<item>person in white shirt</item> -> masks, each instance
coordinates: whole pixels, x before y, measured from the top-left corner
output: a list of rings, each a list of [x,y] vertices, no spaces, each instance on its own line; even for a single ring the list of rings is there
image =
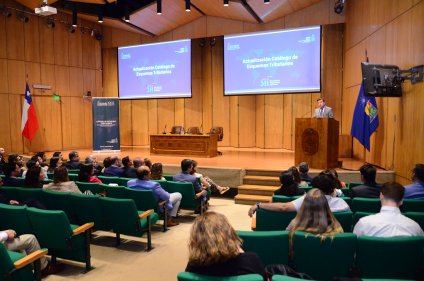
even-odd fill
[[[355,226],[353,232],[358,236],[388,237],[409,236],[424,236],[424,233],[420,226],[414,221],[401,214],[399,207],[403,204],[404,191],[405,189],[401,184],[394,182],[386,182],[381,189],[380,198],[382,207],[379,213],[361,218]]]
[[[331,212],[341,212],[350,211],[350,207],[342,198],[334,197],[332,195],[334,191],[335,185],[333,179],[327,175],[319,175],[313,179],[311,183],[312,187],[320,189],[324,193],[329,205]],[[269,203],[258,203],[254,205],[249,209],[248,214],[251,218],[258,208],[272,211],[287,212],[298,212],[300,209],[305,198],[305,196],[303,196],[290,202],[284,203],[277,202]]]

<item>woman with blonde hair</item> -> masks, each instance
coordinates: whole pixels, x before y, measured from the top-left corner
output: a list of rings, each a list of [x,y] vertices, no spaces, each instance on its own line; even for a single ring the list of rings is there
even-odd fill
[[[299,211],[294,219],[292,220],[287,228],[290,231],[291,237],[295,231],[303,231],[314,234],[323,238],[330,235],[334,235],[343,232],[343,229],[331,211],[324,193],[320,190],[316,188],[312,188],[306,195]]]
[[[254,253],[245,253],[241,248],[242,241],[230,224],[224,215],[214,212],[207,212],[202,215],[197,217],[194,222],[191,231],[189,243],[189,261],[185,271],[199,274],[217,276],[231,276],[249,274],[259,274],[263,276],[265,281],[267,278],[263,265],[258,256]]]

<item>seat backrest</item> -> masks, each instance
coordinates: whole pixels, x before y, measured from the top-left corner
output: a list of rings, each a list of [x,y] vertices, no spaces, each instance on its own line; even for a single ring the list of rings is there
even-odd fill
[[[99,175],[98,177],[102,182],[104,184],[108,184],[112,183],[114,184],[118,184],[118,181],[119,177],[113,176],[103,176]]]
[[[356,246],[356,236],[352,233],[342,233],[323,239],[314,235],[303,232],[295,232],[293,238],[293,260],[296,270],[296,271],[305,273],[309,275],[314,279],[321,280],[331,280],[335,276],[348,276],[349,271],[353,264]]]
[[[171,193],[178,192],[182,194],[182,198],[180,206],[180,208],[187,209],[194,209],[200,206],[200,199],[196,200],[194,188],[192,183],[188,182],[179,182],[167,181],[165,184],[166,188],[165,188],[168,193]]]
[[[71,174],[79,174],[79,171],[81,170],[77,169],[68,169],[68,175]]]
[[[224,134],[223,131],[223,127],[212,127],[209,133],[209,134],[213,135],[212,134],[216,135],[214,134],[218,135],[218,141],[222,141],[223,139]]]
[[[2,186],[0,189],[0,194],[4,195],[6,197],[10,200],[15,200],[19,201],[19,191],[17,187],[7,186]]]
[[[190,127],[188,128],[186,133],[189,134],[194,134],[196,135],[201,134],[200,129],[199,127]]]
[[[93,222],[94,224],[94,228],[98,230],[106,230],[110,229],[106,226],[102,211],[100,202],[99,197],[101,196],[94,195],[74,194],[70,194],[71,201],[75,211],[75,220],[78,225],[81,225],[86,223]]]
[[[69,248],[68,239],[72,236],[73,232],[69,221],[66,215],[63,211],[59,210],[44,210],[33,208],[27,208],[27,213],[34,233],[38,241],[42,247],[57,249],[63,249],[65,250]]]
[[[424,212],[424,200],[422,199],[405,199],[404,198],[403,203],[400,207],[400,208],[402,212]]]
[[[171,132],[169,133],[174,134],[182,134],[180,133],[184,130],[183,126],[174,126],[171,128]]]
[[[23,202],[27,199],[32,198],[37,200],[41,202],[41,204],[44,200],[44,193],[42,188],[32,188],[20,187],[16,187],[16,191],[18,195],[18,200],[19,202]]]
[[[8,252],[3,243],[0,243],[0,277],[2,281],[4,276],[10,272],[14,269],[14,265],[13,262],[10,257]]]
[[[348,184],[348,188],[352,189],[351,188],[364,184],[361,182],[351,182]]]
[[[260,258],[264,265],[277,264],[288,264],[289,260],[288,256],[289,248],[289,236],[288,231],[237,231],[237,233],[243,241],[242,248],[245,252],[255,252]]]
[[[272,202],[280,202],[285,203],[290,202],[300,197],[301,196],[291,196],[277,195],[273,195],[272,200]]]
[[[74,208],[71,201],[70,192],[64,192],[49,190],[44,190],[44,197],[43,195],[44,200],[43,202],[47,209],[52,210],[60,210],[64,211],[70,221],[73,221],[74,215]]]
[[[32,228],[29,220],[27,215],[27,211],[25,206],[16,206],[12,205],[0,204],[0,230],[11,229],[15,230],[18,235],[27,234],[32,233]]]
[[[142,211],[143,211],[151,209],[157,210],[158,206],[157,202],[152,190],[137,190],[129,188],[125,188],[126,195],[127,197],[126,198],[134,200],[135,203],[137,207],[137,210]]]
[[[353,216],[353,224],[352,222],[353,227],[354,229],[354,227],[359,220],[363,217],[368,216],[373,214],[374,213],[364,212],[355,212]]]
[[[119,177],[117,181],[118,185],[121,186],[127,187],[127,184],[129,180],[132,180],[132,178]]]
[[[106,192],[106,196],[108,197],[122,199],[128,199],[126,190],[125,192],[125,187],[119,186],[109,186],[105,185],[104,187]]]
[[[357,238],[357,248],[356,261],[361,277],[368,278],[388,278],[411,279],[417,280],[417,272],[424,270],[424,237],[398,237],[390,238],[364,237]]]
[[[345,212],[335,212],[333,213],[336,219],[338,220],[342,227],[344,232],[352,232],[353,217],[353,213],[349,211]]]
[[[377,213],[380,211],[381,207],[381,203],[380,199],[374,198],[364,198],[356,197],[352,199],[352,201],[351,208],[353,212],[359,212],[357,211],[364,212]]]
[[[81,192],[83,193],[88,190],[89,190],[94,194],[103,193],[104,191],[104,186],[98,183],[83,182],[77,181],[75,182]]]
[[[259,231],[285,230],[289,224],[295,217],[297,213],[295,212],[281,212],[271,211],[260,209],[256,211],[256,230]]]
[[[224,276],[209,276],[197,274],[189,272],[179,272],[177,278],[178,281],[263,281],[263,277],[261,275],[257,274],[249,274],[234,276],[222,277]]]
[[[407,212],[403,214],[416,222],[420,225],[421,229],[424,229],[424,212]]]
[[[77,181],[78,179],[78,174],[68,174],[69,180],[72,181]]]

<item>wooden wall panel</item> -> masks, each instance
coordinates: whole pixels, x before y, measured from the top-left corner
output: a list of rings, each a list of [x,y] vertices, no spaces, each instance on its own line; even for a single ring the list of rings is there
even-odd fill
[[[83,36],[82,32],[76,31],[75,33],[70,35],[68,45],[69,43],[69,66],[78,67],[82,67],[83,65],[83,61],[87,59],[93,60],[94,58],[92,50],[83,50],[83,42],[88,41],[92,41],[91,38],[85,38],[88,36]],[[83,55],[88,53],[90,57],[88,59],[86,54],[83,59]]]
[[[55,62],[55,54],[53,50],[54,50],[55,46],[54,41],[55,43],[55,29],[47,27],[46,22],[43,20],[39,20],[39,25],[38,32],[40,48],[40,61],[45,64],[54,64]]]
[[[10,135],[11,124],[8,122],[2,122],[2,132],[4,132],[0,134],[0,146],[4,148],[6,151],[6,153],[8,153],[13,150],[12,149],[11,134]],[[10,110],[9,109],[9,94],[5,93],[0,93],[0,97],[1,111],[3,118],[1,119],[9,121]]]
[[[282,119],[283,125],[282,129],[283,133],[282,148],[293,150],[295,146],[295,143],[293,142],[293,138],[295,127],[294,129],[292,120],[293,110],[293,106],[292,108],[293,100],[293,95],[284,95],[283,100],[283,121]]]
[[[84,128],[84,147],[89,149],[93,147],[93,124],[92,103],[92,99],[83,99],[82,104],[84,112],[84,118],[83,122]]]
[[[256,133],[255,114],[254,116],[256,105],[255,100],[255,96],[244,96],[239,98],[239,117],[238,115],[239,123],[239,147],[256,147],[256,139],[255,137]]]
[[[54,60],[56,65],[69,65],[69,36],[73,35],[78,36],[78,35],[68,33],[67,28],[65,25],[61,24],[57,24],[55,28],[54,29],[54,56],[55,60]]]
[[[179,27],[172,31],[173,36],[173,40],[183,39],[190,38],[197,38],[204,37],[206,33],[206,17],[201,17],[188,24]]]
[[[50,91],[48,90],[45,91],[40,89],[34,89],[33,86],[35,84],[40,84],[41,78],[40,68],[40,64],[38,63],[30,62],[26,62],[25,65],[25,71],[27,78],[28,86],[29,84],[31,94],[33,95],[50,94]],[[22,87],[21,93],[24,94],[25,89],[23,84],[21,87]]]
[[[148,104],[148,100],[133,100],[132,103],[132,113],[131,111],[132,116],[133,132],[132,141],[133,145],[149,145],[149,123]]]
[[[121,145],[125,145],[129,146],[133,145],[132,140],[133,129],[132,126],[133,126],[132,119],[132,101],[130,100],[121,100],[120,103],[120,137]]]
[[[16,95],[24,94],[25,86],[25,65],[24,61],[8,60],[8,85],[9,93],[12,94],[18,94]]]
[[[117,48],[109,48],[107,49],[102,49],[102,56],[105,67],[106,66],[103,70],[103,95],[106,97],[118,97],[118,84],[117,61]]]
[[[296,118],[302,118],[306,117],[308,118],[312,115],[310,114],[311,110],[311,94],[293,94],[292,97],[292,106],[293,110],[291,118],[292,122],[292,129],[291,133],[292,137],[292,144],[295,144],[295,122]],[[294,149],[294,147],[291,148]]]
[[[83,69],[83,90],[79,92],[75,92],[74,95],[79,96],[83,96],[84,93],[84,95],[89,91],[93,94],[96,90],[96,71],[92,69]]]
[[[8,64],[6,59],[0,59],[0,93],[7,93],[9,92],[8,87],[8,71],[7,66]]]
[[[283,132],[286,133],[283,129],[283,121],[284,117],[282,109],[284,106],[284,95],[266,95],[265,98],[265,148],[281,148],[283,139]]]
[[[81,93],[82,79],[82,74],[79,68],[71,68],[64,66],[54,66],[54,71],[55,83],[56,81],[55,93],[61,96],[61,97],[65,97],[74,96],[76,91],[80,90]],[[53,68],[53,67],[48,66],[49,68]]]
[[[63,149],[66,150],[75,149],[85,147],[85,130],[84,125],[85,119],[84,112],[84,108],[81,103],[82,101],[82,97],[61,97],[62,113],[63,142]],[[69,118],[70,115],[73,118]]]
[[[5,17],[1,17],[0,20],[0,58],[7,58],[7,42],[6,23],[6,19]]]
[[[230,121],[229,126],[229,133],[226,134],[226,136],[229,136],[229,146],[238,147],[239,147],[239,118],[238,120],[239,114],[239,97],[237,96],[232,96],[228,98],[230,99],[229,106],[229,117]]]
[[[41,84],[51,86],[52,92],[53,93],[51,94],[56,93],[60,95],[64,94],[68,94],[66,92],[62,93],[61,92],[57,92],[56,83],[56,79],[55,74],[56,76],[55,70],[55,66],[50,64],[40,64],[40,68]],[[66,79],[67,83],[69,83],[69,79]]]
[[[90,36],[89,34],[85,34],[81,37],[83,37],[82,46],[82,51],[83,67],[88,68],[90,68],[95,69],[98,64],[99,63],[95,60],[97,59],[95,50],[97,45],[96,42],[95,38]]]
[[[328,1],[321,1],[316,4],[308,7],[297,12],[285,16],[285,28],[293,27],[306,26],[326,24],[330,24],[330,20],[329,13],[333,11],[328,8]]]
[[[207,43],[202,49],[202,54],[201,58],[202,64],[202,77],[203,77],[201,86],[202,88],[202,99],[203,119],[203,123],[204,131],[207,132],[207,130],[213,126],[213,114],[214,110],[213,103],[213,90],[212,65],[212,55],[211,49],[212,47]]]
[[[158,127],[158,113],[157,100],[149,100],[147,101],[148,105],[148,113],[145,117],[148,121],[148,131],[149,135],[151,134],[155,134],[165,132],[169,132],[172,125],[168,125],[165,129],[165,127]]]
[[[24,24],[24,42],[25,60],[27,61],[36,62],[40,62],[40,40],[38,28],[39,28],[38,20],[39,22],[39,17],[31,15],[27,15],[29,18],[29,22],[26,24]]]
[[[11,94],[9,96],[9,118],[10,130],[11,148],[10,152],[14,152],[21,153],[23,152],[23,140],[21,132],[22,104],[23,97],[21,95]]]
[[[173,126],[185,126],[185,124],[179,123],[180,124],[175,123],[175,113],[174,115],[175,107],[175,100],[171,99],[161,99],[157,101],[158,111],[158,129],[163,128],[166,126],[170,128]]]
[[[214,17],[209,16],[208,15],[206,24],[207,30],[206,37],[218,36],[228,34],[233,34],[242,33],[243,31],[243,22],[232,20]]]
[[[260,148],[264,148],[265,146],[265,96],[263,95],[259,95],[255,97],[255,105],[256,105],[254,114],[256,119],[255,122],[255,127],[256,137],[255,141],[256,143],[256,147]]]
[[[103,96],[103,77],[102,79],[103,72],[102,70],[98,70],[98,68],[95,72],[96,85],[95,86],[95,91],[92,92],[92,96],[97,97]]]
[[[16,16],[12,16],[6,19],[6,27],[7,41],[6,39],[7,47],[7,56],[9,59],[20,60],[25,60],[25,37],[23,36],[24,32],[24,25]]]
[[[174,119],[175,124],[185,124],[185,128],[187,131],[187,128],[191,125],[187,123],[186,124],[185,111],[185,100],[187,99],[182,99],[182,98],[180,99],[176,99],[174,105],[175,115]],[[191,121],[189,118],[188,119]]]

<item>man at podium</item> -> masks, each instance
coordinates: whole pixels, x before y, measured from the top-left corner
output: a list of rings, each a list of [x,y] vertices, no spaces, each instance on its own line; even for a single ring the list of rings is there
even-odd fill
[[[334,118],[334,114],[332,108],[326,106],[325,101],[323,98],[319,98],[318,100],[317,98],[317,103],[318,107],[315,110],[315,112],[313,118]]]

